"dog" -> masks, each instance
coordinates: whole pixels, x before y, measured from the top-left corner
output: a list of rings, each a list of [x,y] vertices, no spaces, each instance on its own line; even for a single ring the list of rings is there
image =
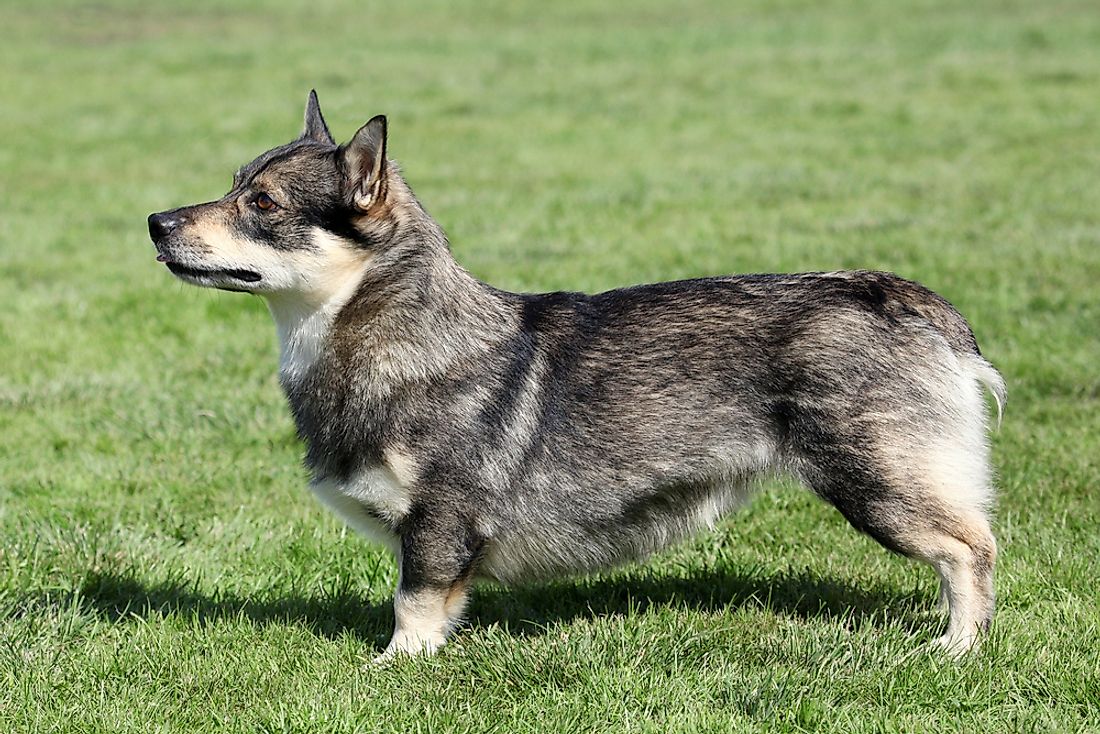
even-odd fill
[[[311,91],[301,137],[263,154],[236,172],[231,190],[218,200],[149,215],[148,228],[160,262],[185,283],[263,296],[274,318],[280,347],[279,378],[301,437],[313,492],[352,527],[390,548],[399,564],[393,637],[379,658],[434,653],[460,623],[472,582],[482,578],[511,583],[605,568],[645,557],[713,523],[750,496],[757,478],[778,473],[794,476],[885,548],[929,564],[937,571],[950,622],[938,645],[955,656],[970,649],[992,622],[996,544],[988,519],[993,496],[984,387],[994,395],[999,422],[1006,384],[982,354],[967,322],[946,300],[923,286],[888,273],[861,271],[715,277],[628,287],[593,295],[578,293],[514,294],[480,282],[453,259],[445,233],[419,202],[387,153],[387,120],[374,116],[346,144],[337,145]]]

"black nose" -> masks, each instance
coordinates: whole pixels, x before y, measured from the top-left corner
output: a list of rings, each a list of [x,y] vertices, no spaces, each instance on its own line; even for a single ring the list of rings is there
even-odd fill
[[[183,219],[175,212],[152,213],[148,218],[148,227],[151,239],[155,242],[169,235],[180,223]]]

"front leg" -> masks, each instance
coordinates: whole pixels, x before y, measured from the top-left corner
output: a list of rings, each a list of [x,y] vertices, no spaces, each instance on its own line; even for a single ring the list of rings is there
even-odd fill
[[[398,585],[394,600],[395,630],[387,648],[374,662],[383,662],[399,654],[432,655],[445,643],[448,636],[459,624],[467,601],[470,582],[485,542],[466,525],[425,518],[420,512],[418,522],[408,522],[401,538],[400,569]]]

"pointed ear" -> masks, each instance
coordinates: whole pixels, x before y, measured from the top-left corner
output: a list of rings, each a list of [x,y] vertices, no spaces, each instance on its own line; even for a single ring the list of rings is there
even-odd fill
[[[331,145],[336,144],[321,113],[317,96],[315,90],[311,90],[307,102],[305,113],[305,127],[299,139],[310,140]]]
[[[377,115],[360,128],[350,142],[342,146],[340,151],[346,176],[347,198],[355,207],[364,212],[373,204],[385,198],[387,187],[386,143],[387,137],[387,123],[385,115]]]

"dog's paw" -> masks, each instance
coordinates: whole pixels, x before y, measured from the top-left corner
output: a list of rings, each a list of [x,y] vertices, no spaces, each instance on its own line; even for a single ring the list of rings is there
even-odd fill
[[[975,647],[978,638],[976,633],[962,633],[953,635],[946,634],[936,639],[934,643],[935,647],[950,657],[957,660],[962,658]]]
[[[423,636],[414,632],[401,630],[395,632],[391,640],[384,651],[372,660],[372,665],[385,665],[401,655],[410,656],[429,656],[435,654],[446,642],[445,636],[439,635]]]

